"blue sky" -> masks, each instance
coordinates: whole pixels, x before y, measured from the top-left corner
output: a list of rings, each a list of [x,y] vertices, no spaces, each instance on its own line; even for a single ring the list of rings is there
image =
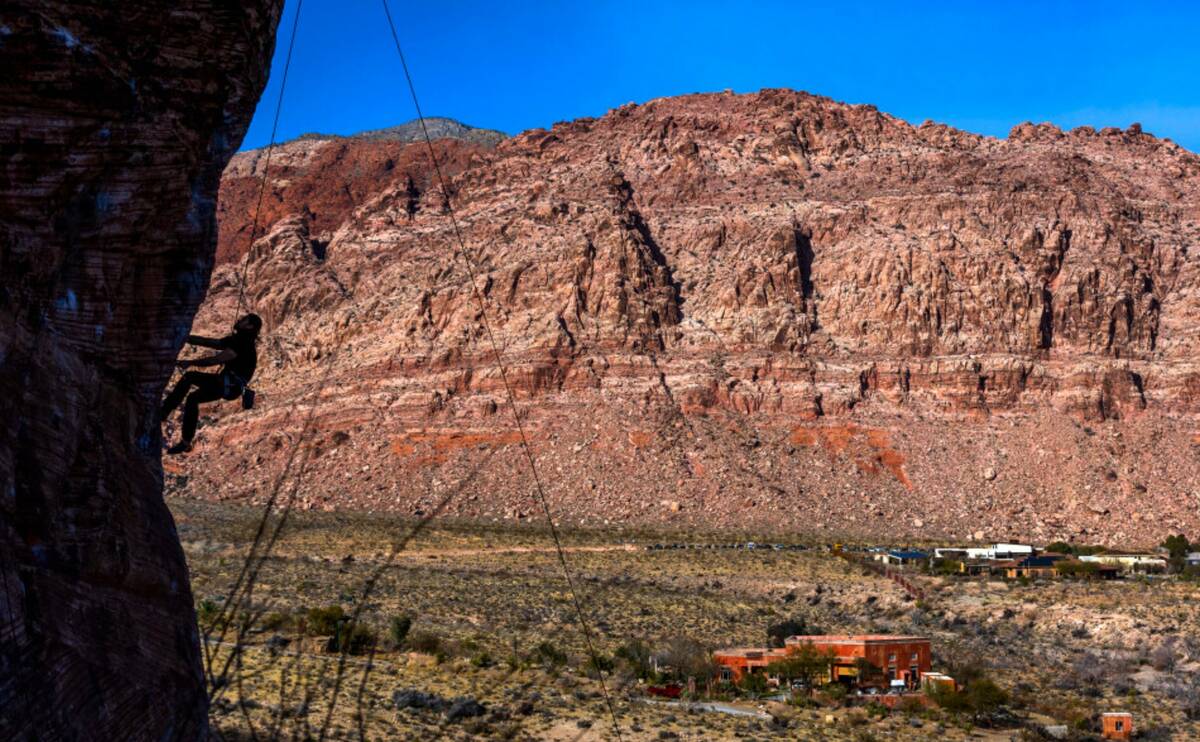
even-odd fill
[[[854,103],[867,103],[917,124],[928,119],[999,137],[1020,121],[1050,121],[1063,127],[1141,124],[1148,131],[1200,152],[1200,3],[1108,2],[724,2],[482,2],[449,0],[433,3],[389,1],[426,115],[449,116],[475,126],[516,132],[582,116],[597,116],[622,103],[693,92],[790,87]],[[349,133],[397,124],[415,118],[379,0],[305,0],[277,138],[284,141],[305,132]],[[248,148],[267,144],[296,0],[287,0],[270,81],[243,146]]]

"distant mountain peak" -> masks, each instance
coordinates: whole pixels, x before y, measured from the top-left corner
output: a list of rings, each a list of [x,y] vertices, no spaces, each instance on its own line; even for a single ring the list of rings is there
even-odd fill
[[[475,143],[492,148],[509,136],[497,130],[479,128],[468,125],[454,119],[443,117],[425,117],[425,124],[432,139],[453,139]],[[424,136],[419,119],[414,119],[396,126],[360,132],[352,135],[313,133],[307,133],[297,137],[295,141],[313,141],[347,139],[375,141],[388,141],[413,142],[422,140]]]

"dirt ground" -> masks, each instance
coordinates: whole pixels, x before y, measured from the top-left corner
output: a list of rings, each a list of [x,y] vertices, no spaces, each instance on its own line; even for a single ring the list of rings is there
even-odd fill
[[[1131,710],[1145,739],[1200,739],[1196,698],[1200,653],[1198,586],[1166,579],[1018,584],[918,575],[913,578],[927,593],[924,601],[812,542],[793,548],[722,549],[704,545],[755,540],[753,535],[570,530],[561,534],[577,592],[602,663],[613,666],[605,684],[622,739],[819,739],[824,740],[1035,739],[1039,724],[1067,724],[1075,738],[1089,739],[1101,711]],[[259,508],[171,499],[190,567],[211,677],[219,678],[212,710],[213,727],[228,739],[321,738],[342,739],[617,739],[604,694],[594,675],[554,545],[544,528],[436,522],[413,535],[413,519],[368,513],[291,513],[265,559],[252,562],[253,580],[239,579],[261,518]],[[862,709],[815,703],[805,707],[741,698],[731,703],[749,717],[646,702],[644,690],[613,653],[633,639],[653,648],[680,636],[710,648],[764,644],[767,625],[794,618],[826,632],[903,632],[931,637],[935,671],[976,664],[1008,693],[1007,712],[990,720],[933,710],[869,715]],[[331,653],[306,620],[308,610],[337,605],[373,634],[352,654]],[[412,619],[404,646],[389,637],[392,620],[402,616]],[[234,609],[226,609],[233,587],[254,585]],[[650,548],[682,542],[702,548]]]

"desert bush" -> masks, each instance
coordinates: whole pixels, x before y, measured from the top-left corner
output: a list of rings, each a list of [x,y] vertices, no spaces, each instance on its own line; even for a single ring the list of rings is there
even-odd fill
[[[1176,662],[1176,655],[1175,644],[1173,640],[1168,638],[1151,651],[1149,658],[1150,664],[1155,670],[1164,671],[1172,670],[1175,666]]]
[[[281,612],[272,612],[264,615],[260,623],[264,630],[273,631],[278,631],[288,626],[291,622],[291,616]]]
[[[639,679],[645,680],[652,674],[651,653],[649,646],[639,639],[633,639],[620,646],[614,653],[615,658],[625,663],[628,667],[631,673]]]
[[[843,705],[848,697],[848,691],[845,685],[838,683],[834,683],[823,688],[823,695],[828,702],[833,705]]]
[[[767,677],[761,673],[746,673],[737,683],[738,688],[744,693],[751,695],[759,695],[766,692],[768,687]]]
[[[960,692],[947,687],[936,686],[930,689],[928,695],[940,707],[949,713],[968,714],[975,718],[994,712],[1008,702],[1008,694],[989,678],[981,675],[976,677]]]
[[[442,649],[442,642],[439,636],[429,631],[419,631],[410,633],[407,639],[407,647],[413,651],[429,654],[436,654]]]
[[[615,666],[613,659],[604,655],[603,653],[598,653],[588,657],[585,667],[590,674],[608,674],[612,672]]]
[[[360,622],[347,620],[340,623],[327,646],[330,652],[343,652],[354,655],[366,653],[376,642],[375,632],[368,626]]]
[[[412,625],[412,619],[407,615],[398,615],[391,618],[389,624],[389,637],[393,645],[398,648],[404,646],[406,640]]]
[[[1008,702],[1008,694],[989,678],[977,678],[965,691],[970,709],[976,714],[991,713]]]
[[[568,659],[566,653],[548,641],[543,641],[536,646],[533,651],[533,659],[547,669],[551,669],[561,667],[566,664]]]
[[[1089,562],[1083,562],[1072,559],[1066,559],[1060,561],[1055,564],[1055,570],[1058,575],[1065,577],[1071,577],[1090,578],[1095,576],[1099,570],[1099,565]]]
[[[1165,684],[1162,689],[1168,697],[1175,701],[1188,719],[1193,721],[1200,720],[1200,680],[1193,679],[1189,680],[1182,680],[1174,679]]]
[[[306,615],[306,630],[309,635],[316,636],[331,636],[337,633],[339,624],[346,619],[345,612],[339,604],[322,608],[318,607],[310,608]]]
[[[907,714],[913,714],[918,713],[924,710],[924,705],[917,696],[903,696],[897,703],[896,710]]]
[[[495,664],[487,650],[479,650],[472,654],[469,660],[470,664],[475,667],[482,668],[490,667]]]
[[[202,625],[209,625],[215,620],[220,611],[220,607],[216,602],[210,599],[202,599],[197,605],[197,621]]]

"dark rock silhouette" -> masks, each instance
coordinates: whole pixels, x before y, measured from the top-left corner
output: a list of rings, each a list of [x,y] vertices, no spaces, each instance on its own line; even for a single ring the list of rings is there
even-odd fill
[[[207,708],[196,625],[186,566],[171,517],[163,502],[157,403],[208,283],[216,241],[215,206],[220,174],[240,142],[267,77],[282,0],[79,3],[48,0],[0,5],[0,398],[0,739],[199,739],[207,733]]]

